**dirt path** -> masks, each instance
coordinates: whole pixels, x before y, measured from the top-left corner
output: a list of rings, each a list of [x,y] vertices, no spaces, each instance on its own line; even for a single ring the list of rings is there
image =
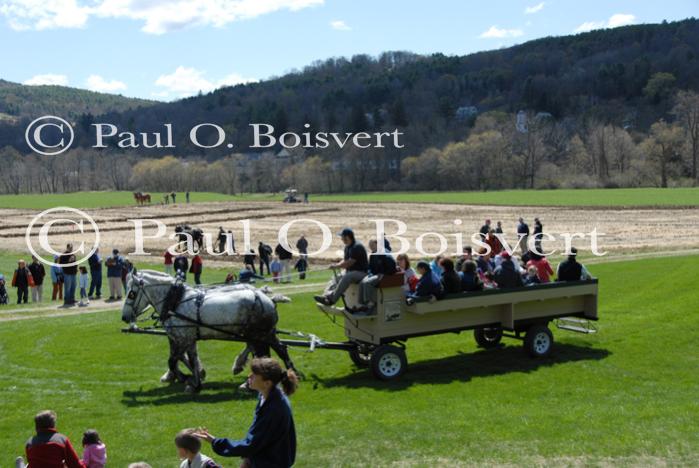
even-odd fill
[[[310,222],[302,223],[299,219],[313,219],[328,226],[333,238],[331,247],[313,260],[320,263],[337,258],[341,243],[334,234],[343,227],[351,226],[363,242],[375,236],[375,225],[372,220],[389,218],[403,221],[408,227],[404,236],[410,243],[409,254],[414,257],[420,255],[416,247],[417,239],[423,233],[438,232],[446,237],[448,253],[457,253],[456,235],[461,235],[466,244],[487,217],[494,222],[501,221],[508,240],[514,244],[517,219],[521,216],[533,227],[533,217],[540,217],[546,232],[556,236],[557,241],[544,243],[550,248],[563,249],[564,243],[560,233],[589,233],[595,228],[600,235],[600,249],[611,254],[624,253],[634,254],[649,251],[667,251],[699,248],[699,208],[667,208],[661,209],[613,208],[523,207],[406,203],[335,203],[287,204],[271,202],[214,202],[191,205],[156,205],[143,207],[94,209],[86,211],[96,220],[101,233],[101,249],[103,253],[117,247],[122,252],[134,251],[133,225],[128,219],[160,220],[168,226],[168,234],[173,233],[175,224],[186,223],[201,228],[215,239],[220,225],[233,231],[237,249],[242,251],[243,235],[242,220],[250,220],[250,242],[255,250],[259,240],[275,245],[279,230],[286,222],[297,221],[288,233],[292,246],[300,233],[306,233],[312,252],[320,247],[322,238],[319,228]],[[3,250],[26,251],[25,228],[38,211],[0,209],[0,217],[7,222],[0,225],[0,245]],[[92,232],[81,235],[73,225],[57,223],[51,231],[51,242],[58,250],[68,242],[86,241],[88,248],[95,238]],[[175,241],[164,238],[145,240],[145,250],[158,256]],[[441,245],[435,234],[423,237],[423,251],[436,252]],[[204,257],[214,266],[240,265],[240,258]],[[145,236],[156,233],[146,220],[144,231]],[[589,242],[575,241],[578,247],[589,250]],[[394,233],[395,225],[388,223],[386,233]],[[453,220],[461,220],[461,224],[455,224]]]

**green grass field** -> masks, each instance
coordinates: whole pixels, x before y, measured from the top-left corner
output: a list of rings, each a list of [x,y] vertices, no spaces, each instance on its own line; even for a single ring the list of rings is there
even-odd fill
[[[400,381],[388,384],[375,381],[366,370],[355,369],[346,354],[336,351],[292,352],[297,365],[307,375],[293,401],[299,441],[297,466],[471,466],[475,464],[646,466],[650,465],[695,466],[699,463],[699,401],[699,358],[694,331],[698,328],[697,257],[679,257],[596,265],[590,270],[600,278],[600,333],[588,336],[553,330],[557,343],[552,357],[537,361],[525,356],[518,342],[508,341],[503,349],[477,350],[470,332],[408,340],[409,369]],[[180,428],[205,425],[216,435],[242,437],[250,421],[255,401],[235,390],[243,377],[232,378],[229,369],[241,344],[208,341],[200,346],[209,376],[201,395],[183,395],[181,386],[162,386],[157,379],[165,371],[166,343],[161,337],[123,335],[118,310],[79,316],[6,322],[0,324],[0,434],[0,466],[11,466],[32,431],[32,417],[39,409],[52,408],[59,413],[59,428],[78,443],[85,428],[96,428],[107,444],[111,466],[123,467],[128,462],[144,458],[155,467],[177,466],[173,437]],[[342,339],[342,329],[327,321],[314,307],[310,294],[302,294],[279,306],[282,328],[312,332],[328,339]],[[226,466],[237,466],[237,460],[219,460]]]
[[[699,206],[699,188],[640,188],[638,189],[590,189],[568,190],[513,190],[486,192],[384,192],[345,194],[310,194],[310,201],[341,202],[406,202],[439,203],[533,206],[583,206],[646,207]],[[44,209],[56,206],[68,206],[78,208],[96,208],[134,205],[132,192],[77,192],[79,193],[60,194],[0,195],[0,208]],[[191,203],[219,201],[264,201],[281,202],[283,194],[261,194],[229,195],[207,192],[191,193]],[[162,200],[162,193],[152,193],[153,201],[159,204]],[[177,198],[178,203],[184,203],[184,193],[178,193]]]
[[[322,201],[383,202],[415,202],[522,206],[526,205],[537,206],[606,206],[623,207],[646,206],[699,206],[699,188],[675,188],[671,189],[649,188],[633,189],[524,190],[510,190],[486,192],[394,192],[322,195],[313,195],[311,201]]]
[[[38,209],[42,210],[59,206],[67,206],[77,208],[93,208],[127,206],[134,206],[135,202],[132,192],[117,191],[115,192],[78,192],[58,194],[32,194],[10,195],[0,195],[0,208]],[[228,195],[210,192],[191,193],[191,202],[231,201],[239,198]],[[161,203],[163,199],[163,194],[151,192],[152,203]],[[185,192],[178,192],[176,198],[177,204],[185,204]]]

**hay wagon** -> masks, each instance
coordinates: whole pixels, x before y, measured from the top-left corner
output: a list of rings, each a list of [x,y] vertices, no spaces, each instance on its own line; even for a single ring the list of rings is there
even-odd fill
[[[598,283],[596,279],[573,282],[557,282],[512,289],[495,289],[451,295],[439,300],[420,298],[409,304],[404,297],[402,274],[384,277],[378,288],[376,311],[374,315],[360,316],[350,312],[357,301],[359,286],[350,286],[343,298],[345,307],[329,306],[318,303],[318,308],[324,313],[343,321],[347,342],[329,343],[315,338],[310,347],[345,350],[356,365],[363,367],[370,367],[374,375],[381,380],[391,380],[400,377],[408,367],[404,343],[410,338],[473,330],[477,345],[486,348],[497,347],[503,337],[523,340],[525,351],[534,357],[543,357],[551,352],[554,339],[548,324],[554,322],[558,328],[583,333],[593,333],[597,330],[590,321],[597,321]],[[305,340],[283,340],[288,346],[309,346]]]

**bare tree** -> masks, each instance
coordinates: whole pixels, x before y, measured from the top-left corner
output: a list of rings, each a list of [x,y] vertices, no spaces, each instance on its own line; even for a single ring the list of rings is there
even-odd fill
[[[689,138],[689,154],[691,162],[691,175],[695,185],[697,184],[697,160],[699,157],[699,94],[693,91],[686,91],[680,90],[675,97],[675,104],[673,109],[673,113],[676,117],[683,128],[686,136]]]

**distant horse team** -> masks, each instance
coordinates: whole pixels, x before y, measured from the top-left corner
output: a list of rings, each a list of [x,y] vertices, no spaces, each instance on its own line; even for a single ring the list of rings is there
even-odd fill
[[[151,196],[149,193],[145,193],[138,191],[140,192],[134,192],[133,195],[138,205],[143,205],[146,203],[150,204],[151,202]]]

